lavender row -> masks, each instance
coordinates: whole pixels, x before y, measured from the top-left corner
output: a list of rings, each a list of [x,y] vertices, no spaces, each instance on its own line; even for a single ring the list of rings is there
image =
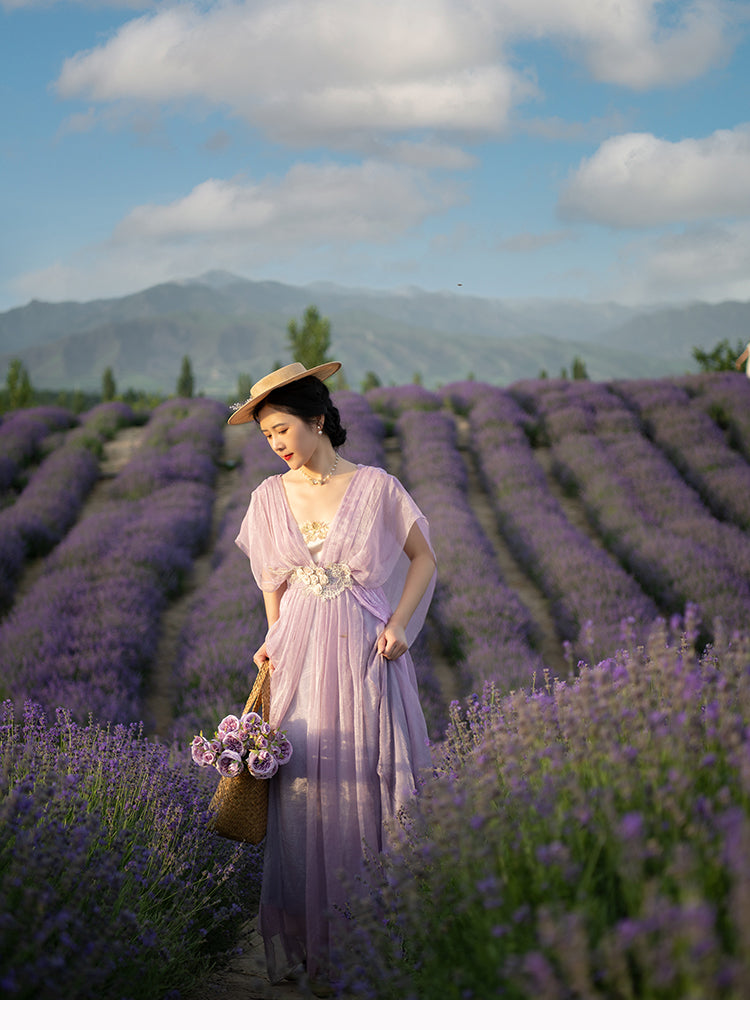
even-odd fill
[[[715,618],[731,617],[731,612],[750,604],[750,542],[738,528],[718,522],[707,510],[696,493],[684,481],[661,451],[642,435],[636,416],[604,384],[570,382],[554,384],[517,384],[511,390],[540,416],[551,441],[555,467],[562,480],[577,490],[589,516],[609,548],[665,611],[680,612],[691,602],[700,605],[707,634]]]
[[[703,659],[696,647],[696,627],[689,612],[686,622],[656,627],[646,646],[581,671],[575,680],[546,692],[481,697],[462,711],[456,705],[445,767],[426,787],[406,819],[402,841],[373,868],[362,892],[353,892],[347,920],[342,919],[341,988],[372,999],[746,999],[750,992],[750,819],[747,800],[750,771],[750,638],[746,632],[717,636],[711,654]]]
[[[732,372],[726,372],[688,376],[674,380],[693,398],[692,404],[704,410],[727,434],[730,445],[742,454],[750,462],[750,377]]]
[[[364,396],[371,408],[377,413],[391,419],[395,419],[404,412],[415,410],[432,410],[439,409],[442,405],[442,401],[438,394],[418,384],[405,384],[397,386],[379,387],[367,391]]]
[[[408,411],[400,416],[397,426],[403,454],[404,478],[415,499],[429,519],[439,568],[438,586],[433,607],[443,633],[443,643],[455,656],[460,687],[455,694],[462,697],[474,690],[481,690],[485,681],[494,680],[502,691],[529,687],[535,675],[541,675],[541,662],[534,645],[537,632],[530,615],[515,593],[505,585],[493,550],[468,502],[466,469],[457,448],[455,422],[447,413],[440,411]]]
[[[743,529],[750,529],[750,465],[738,452],[729,446],[723,432],[712,418],[698,406],[692,404],[686,391],[669,380],[637,380],[613,384],[612,389],[640,416],[649,436],[667,455],[688,483],[695,488],[706,505],[718,518],[731,521]]]
[[[79,516],[84,501],[99,478],[99,467],[97,456],[101,454],[103,442],[113,436],[117,429],[133,422],[133,411],[126,405],[105,404],[91,410],[78,428],[70,430],[62,443],[41,462],[14,503],[0,512],[0,609],[7,608],[13,597],[17,579],[27,560],[47,554],[64,536]]]
[[[545,474],[536,459],[523,427],[527,417],[507,391],[488,386],[470,408],[471,441],[478,459],[481,475],[504,535],[516,558],[547,597],[559,636],[572,644],[574,657],[598,660],[612,653],[623,643],[623,621],[628,623],[628,635],[643,642],[658,612],[653,602],[603,547],[595,545],[589,536],[570,523],[556,498],[550,493]]]
[[[44,442],[54,433],[69,429],[75,422],[75,417],[66,409],[48,406],[22,409],[4,416],[0,422],[0,494],[10,489],[17,481],[23,469],[42,456]]]
[[[29,697],[49,710],[61,705],[84,722],[90,713],[99,722],[130,722],[140,719],[145,681],[158,644],[160,617],[169,596],[177,591],[195,556],[206,543],[211,526],[214,468],[210,453],[216,439],[215,427],[223,424],[226,408],[215,402],[182,401],[163,405],[152,414],[151,439],[159,439],[157,461],[142,449],[111,483],[113,500],[97,512],[80,520],[44,563],[42,574],[0,627],[0,694],[19,702]],[[136,483],[143,493],[131,500],[123,499],[120,481],[122,477],[128,494]],[[162,440],[179,421],[183,428],[171,447]],[[180,481],[173,473],[187,463],[191,479]],[[175,463],[172,451],[179,451],[180,460]],[[206,481],[195,481],[199,470]]]

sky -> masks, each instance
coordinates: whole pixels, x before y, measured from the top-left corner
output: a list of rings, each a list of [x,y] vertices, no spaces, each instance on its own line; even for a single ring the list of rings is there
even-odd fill
[[[750,299],[750,0],[202,0],[196,3],[140,0],[0,0],[0,311],[38,301],[84,300],[125,295],[155,284],[224,270],[247,278],[305,285],[321,282],[380,290],[435,290],[506,299],[561,298],[651,305]]]

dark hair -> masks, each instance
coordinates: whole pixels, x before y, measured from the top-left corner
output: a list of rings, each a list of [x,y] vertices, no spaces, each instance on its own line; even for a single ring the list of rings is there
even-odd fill
[[[309,423],[316,423],[320,416],[324,416],[323,431],[329,438],[333,447],[339,447],[344,444],[347,434],[341,423],[339,411],[332,403],[328,387],[315,376],[307,376],[299,380],[282,386],[272,391],[254,410],[253,419],[259,423],[261,410],[267,405],[290,413]]]

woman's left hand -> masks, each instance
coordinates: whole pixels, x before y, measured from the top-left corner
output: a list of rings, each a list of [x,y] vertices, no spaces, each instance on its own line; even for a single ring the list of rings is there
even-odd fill
[[[400,657],[408,650],[408,646],[404,627],[390,620],[377,640],[377,652],[389,660],[394,660]]]

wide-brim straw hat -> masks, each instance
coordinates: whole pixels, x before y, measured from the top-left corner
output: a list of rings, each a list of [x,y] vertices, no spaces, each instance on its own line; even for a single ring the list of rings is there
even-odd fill
[[[270,393],[279,388],[309,376],[314,376],[322,381],[327,379],[341,368],[341,362],[332,361],[307,369],[301,362],[295,362],[278,369],[264,377],[252,386],[250,396],[246,401],[239,404],[228,420],[228,424],[237,424],[252,421],[254,411],[258,406]]]

